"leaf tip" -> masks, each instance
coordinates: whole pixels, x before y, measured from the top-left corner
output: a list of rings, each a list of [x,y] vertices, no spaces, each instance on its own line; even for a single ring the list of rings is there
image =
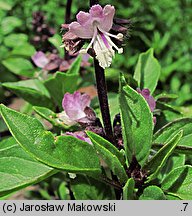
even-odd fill
[[[178,133],[177,135],[179,138],[180,139],[183,135],[184,132],[182,128]]]
[[[0,110],[1,112],[4,107],[5,109],[5,105],[2,103],[0,103]]]
[[[126,81],[123,73],[120,73],[119,82],[119,86],[120,90],[121,90],[123,86],[127,85],[127,82]]]

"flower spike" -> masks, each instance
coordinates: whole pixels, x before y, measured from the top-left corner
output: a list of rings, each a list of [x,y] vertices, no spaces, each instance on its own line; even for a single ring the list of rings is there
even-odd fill
[[[123,38],[123,33],[118,33],[117,35],[109,33],[112,27],[115,10],[114,6],[107,5],[103,8],[98,4],[90,7],[89,13],[81,11],[76,15],[77,21],[73,22],[68,26],[69,30],[63,37],[64,46],[69,48],[68,44],[74,44],[68,40],[68,35],[70,34],[79,38],[83,40],[91,40],[89,44],[86,49],[80,50],[80,53],[87,53],[90,48],[93,47],[98,61],[100,66],[105,69],[105,68],[110,66],[113,58],[115,55],[115,49],[119,54],[123,53],[123,48],[119,48],[110,38],[114,38],[121,41]],[[74,47],[70,47],[71,51]]]

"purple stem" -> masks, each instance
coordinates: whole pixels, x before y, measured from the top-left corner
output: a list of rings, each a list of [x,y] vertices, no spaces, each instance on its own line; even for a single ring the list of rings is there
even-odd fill
[[[72,0],[67,0],[66,10],[65,15],[65,23],[68,24],[70,23],[71,19],[71,12]]]
[[[112,127],[110,114],[108,101],[107,90],[106,82],[105,77],[105,73],[103,68],[99,66],[99,63],[97,59],[95,57],[94,60],[95,74],[96,80],[97,90],[100,107],[101,112],[104,126],[106,138],[111,142],[114,143],[114,139]],[[99,1],[97,0],[90,0],[90,6],[92,6],[99,3]]]
[[[113,133],[112,128],[110,114],[108,102],[107,90],[105,78],[104,69],[99,66],[99,63],[95,57],[94,59],[95,73],[97,89],[98,96],[99,100],[100,108],[104,125],[105,133],[106,137],[110,142],[114,143]]]
[[[67,2],[65,14],[65,23],[68,24],[70,23],[71,19],[71,12],[72,0],[67,0]],[[64,58],[65,60],[69,60],[70,58],[69,54],[65,48],[65,54]]]
[[[99,0],[90,0],[90,7],[96,4],[99,4]]]

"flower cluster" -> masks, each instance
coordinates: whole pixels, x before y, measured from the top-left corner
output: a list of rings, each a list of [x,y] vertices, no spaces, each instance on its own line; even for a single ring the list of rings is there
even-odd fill
[[[96,57],[101,67],[105,68],[110,66],[115,53],[114,48],[119,53],[123,53],[123,48],[119,48],[112,40],[111,38],[116,38],[114,39],[122,40],[124,34],[118,33],[117,35],[109,33],[111,29],[113,24],[113,20],[115,12],[115,8],[111,5],[107,5],[103,8],[98,4],[90,7],[89,13],[81,11],[76,15],[77,21],[73,22],[67,26],[68,32],[63,36],[63,40],[64,46],[67,50],[72,51],[76,51],[82,47],[82,40],[91,40],[89,44],[86,49],[79,50],[82,53],[88,53],[89,49],[93,47]]]
[[[71,126],[77,124],[77,123],[82,124],[86,123],[87,124],[95,121],[96,119],[96,117],[94,111],[90,108],[90,104],[91,100],[89,95],[85,94],[80,95],[82,94],[81,93],[76,91],[72,94],[68,93],[65,94],[62,102],[62,106],[64,110],[64,111],[59,114],[58,115],[59,120],[63,120],[61,121],[66,125]]]
[[[55,47],[50,44],[48,40],[50,36],[51,37],[55,34],[55,30],[52,28],[48,26],[49,25],[45,23],[45,17],[42,12],[38,11],[37,11],[33,13],[33,17],[32,24],[33,31],[35,35],[32,40],[32,42],[37,49],[43,51],[52,51],[50,52],[56,51]]]
[[[64,134],[66,135],[70,135],[87,142],[91,143],[90,139],[86,136],[85,130],[93,131],[94,132],[100,135],[104,135],[103,129],[99,120],[96,116],[90,105],[91,100],[89,95],[85,94],[81,94],[81,93],[76,91],[72,94],[68,93],[65,94],[63,99],[62,104],[64,111],[58,114],[57,117],[58,117],[57,121],[64,124],[68,126],[72,126],[76,124],[83,126],[80,128],[84,130],[73,132],[68,132]]]

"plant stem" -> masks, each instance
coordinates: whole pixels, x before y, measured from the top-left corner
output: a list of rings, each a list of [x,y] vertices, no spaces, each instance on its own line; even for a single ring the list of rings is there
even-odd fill
[[[71,17],[71,10],[72,0],[67,0],[66,10],[65,15],[65,23],[68,24],[70,23]]]
[[[96,80],[97,89],[99,101],[101,113],[102,113],[102,118],[103,120],[106,137],[110,142],[114,143],[113,132],[111,122],[109,107],[108,102],[107,90],[105,78],[104,69],[99,66],[99,64],[98,60],[94,57],[95,74]],[[99,4],[99,0],[90,0],[90,7],[96,4]]]
[[[72,0],[67,0],[67,2],[65,14],[65,24],[69,24],[71,20],[71,12]],[[70,57],[68,52],[65,48],[65,54],[64,58],[65,60],[69,60]]]
[[[102,118],[103,120],[106,137],[110,142],[114,143],[112,127],[111,123],[111,119],[110,114],[108,102],[107,90],[105,78],[104,69],[99,66],[99,63],[95,57],[94,59],[95,73],[97,89],[99,101],[101,113],[102,113]]]
[[[113,187],[118,190],[122,190],[122,186],[118,183],[120,182],[117,182],[108,178],[104,176],[102,176],[100,180],[109,185]]]
[[[99,0],[90,0],[90,7],[96,4],[99,4]]]

